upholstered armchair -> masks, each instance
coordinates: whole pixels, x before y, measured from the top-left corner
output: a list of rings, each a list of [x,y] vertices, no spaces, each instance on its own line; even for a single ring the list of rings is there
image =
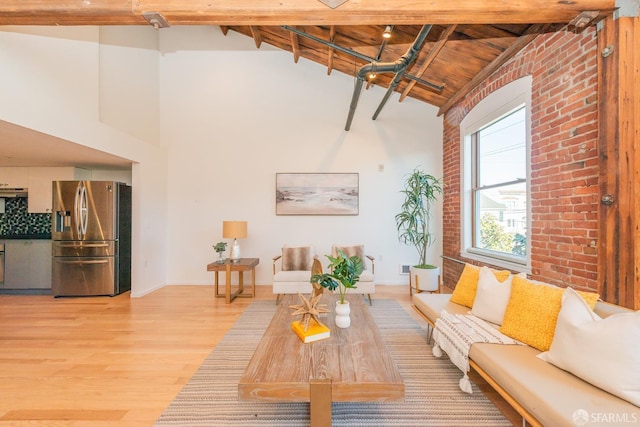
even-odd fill
[[[333,245],[331,251],[332,257],[336,257],[338,254],[338,250],[340,250],[348,257],[357,256],[361,258],[365,269],[360,276],[360,280],[356,284],[356,288],[349,290],[349,293],[367,294],[370,306],[372,303],[372,299],[371,295],[375,292],[375,259],[373,256],[364,254],[364,245],[354,245],[350,246],[344,245]]]
[[[312,269],[316,256],[313,246],[302,246],[292,247],[284,245],[281,255],[273,257],[273,293],[276,294],[276,305],[282,294],[297,294],[298,292],[309,295],[313,289],[310,279],[312,275]]]

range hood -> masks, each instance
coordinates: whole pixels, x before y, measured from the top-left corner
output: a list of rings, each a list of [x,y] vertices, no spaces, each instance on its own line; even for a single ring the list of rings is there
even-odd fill
[[[23,197],[27,197],[28,193],[28,189],[26,188],[0,188],[0,198],[8,198]]]

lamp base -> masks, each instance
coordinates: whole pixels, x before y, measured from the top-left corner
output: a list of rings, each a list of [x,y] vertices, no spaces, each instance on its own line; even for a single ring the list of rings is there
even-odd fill
[[[229,257],[231,262],[239,262],[241,257],[240,256],[240,247],[238,242],[235,238],[232,244]]]

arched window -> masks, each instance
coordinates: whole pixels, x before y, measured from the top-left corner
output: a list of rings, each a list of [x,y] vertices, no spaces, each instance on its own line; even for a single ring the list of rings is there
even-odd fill
[[[530,119],[531,77],[525,77],[509,84],[490,94],[473,108],[461,123],[462,159],[461,177],[463,195],[461,208],[462,214],[462,256],[513,270],[529,270],[529,247],[527,235],[530,218],[529,206],[530,146]]]

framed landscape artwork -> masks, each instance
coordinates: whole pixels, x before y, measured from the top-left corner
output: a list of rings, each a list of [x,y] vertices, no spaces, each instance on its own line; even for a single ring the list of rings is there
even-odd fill
[[[359,173],[276,173],[276,215],[359,215]]]

